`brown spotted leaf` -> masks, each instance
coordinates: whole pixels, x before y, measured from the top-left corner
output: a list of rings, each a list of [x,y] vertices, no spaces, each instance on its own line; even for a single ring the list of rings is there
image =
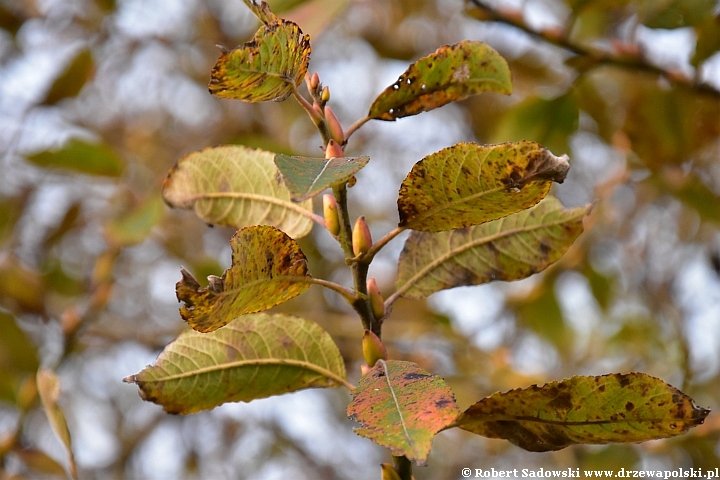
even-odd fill
[[[177,299],[185,304],[180,309],[181,316],[194,329],[201,332],[211,332],[225,325],[235,318],[245,314],[263,311],[297,296],[309,288],[306,258],[295,241],[281,231],[271,226],[252,226],[239,230],[230,241],[232,252],[232,266],[224,272],[222,277],[210,276],[208,287],[202,289],[194,277],[182,268],[182,278],[176,285]]]
[[[495,280],[509,281],[522,279],[543,270],[562,256],[583,231],[583,218],[590,210],[589,205],[566,210],[556,198],[549,196],[532,208],[480,225],[442,232],[412,232],[408,238],[399,259],[397,290],[396,295],[416,299],[425,298],[438,291],[459,286],[478,285]]]
[[[671,437],[685,433],[691,428],[701,424],[710,411],[696,406],[691,398],[659,379],[642,373],[630,373],[599,376],[577,376],[558,382],[495,394],[476,403],[459,416],[455,424],[461,428],[486,437],[506,439],[525,450],[538,452],[558,450],[573,444],[597,444],[637,442]]]
[[[569,169],[568,156],[555,157],[551,152],[534,142],[522,141],[521,142],[492,145],[480,145],[473,143],[460,143],[429,155],[416,163],[401,185],[398,201],[400,226],[416,230],[434,232],[456,229],[488,222],[534,206],[547,195],[553,182],[562,183]]]
[[[173,208],[194,209],[197,216],[208,223],[241,228],[246,226],[262,224],[275,226],[295,239],[309,234],[313,225],[312,201],[297,202],[291,201],[291,195],[278,174],[274,161],[274,153],[242,146],[227,145],[194,152],[180,159],[169,173],[164,183],[162,193],[164,201]]]
[[[336,387],[347,384],[343,358],[331,337],[315,323],[301,318],[282,314],[257,313],[242,316],[229,323],[225,328],[209,333],[201,333],[191,330],[183,331],[176,340],[166,346],[153,365],[123,380],[128,383],[137,383],[142,399],[159,404],[169,413],[187,414],[213,408],[227,402],[244,402],[308,388],[325,387]]]
[[[459,411],[452,393],[443,380],[421,369],[413,362],[379,360],[371,370],[361,378],[360,383],[352,393],[353,399],[347,408],[347,416],[363,425],[354,431],[359,435],[370,439],[379,445],[389,448],[395,456],[403,455],[419,464],[424,464],[430,452],[432,439],[436,434],[454,421]]]
[[[242,0],[246,5],[260,20],[264,24],[268,24],[277,21],[277,17],[272,13],[268,4],[263,0]]]
[[[295,23],[279,19],[260,27],[253,40],[228,52],[223,52],[212,70],[209,90],[212,94],[222,98],[238,99],[246,102],[281,101],[291,95],[304,78],[307,71],[311,51],[309,36],[305,35]]]
[[[506,61],[494,50],[485,43],[466,40],[454,45],[443,46],[431,55],[421,58],[409,67],[394,84],[385,89],[373,102],[368,115],[371,119],[394,120],[434,109],[485,91],[493,91],[510,95],[512,91],[511,74]]]
[[[369,162],[369,156],[333,158],[332,159],[292,156],[278,154],[275,158],[275,162],[294,201],[302,201],[315,196],[327,188],[339,183],[346,182]]]

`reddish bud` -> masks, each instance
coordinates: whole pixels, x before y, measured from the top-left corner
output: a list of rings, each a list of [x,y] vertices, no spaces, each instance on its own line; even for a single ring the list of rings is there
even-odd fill
[[[339,121],[330,107],[331,106],[325,106],[324,109],[326,125],[332,139],[336,141],[338,144],[342,144],[344,141],[344,133],[341,125]]]
[[[353,252],[356,256],[367,252],[370,248],[372,244],[372,237],[364,216],[359,216],[355,223],[352,234],[352,242]]]
[[[385,307],[383,298],[381,295],[375,279],[371,277],[367,282],[367,289],[371,307],[373,315],[376,320],[382,319],[385,315]]]
[[[325,150],[325,158],[329,159],[332,158],[344,158],[344,153],[342,147],[338,143],[331,139],[328,143]]]
[[[316,72],[312,74],[308,83],[309,90],[312,92],[313,91],[318,88],[319,82],[319,76],[317,72]]]
[[[369,330],[365,330],[363,335],[362,344],[363,355],[366,362],[369,367],[373,367],[379,359],[387,360],[388,356],[386,348],[378,336]]]
[[[339,234],[340,228],[337,200],[332,194],[323,194],[323,210],[326,227],[331,235],[336,236]]]
[[[361,375],[365,375],[366,374],[371,370],[370,367],[365,364],[361,364],[360,367]]]

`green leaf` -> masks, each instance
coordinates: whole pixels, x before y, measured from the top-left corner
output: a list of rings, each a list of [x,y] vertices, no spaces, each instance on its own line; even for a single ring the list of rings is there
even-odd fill
[[[202,289],[195,278],[183,268],[182,278],[176,285],[177,299],[185,304],[180,310],[181,317],[194,329],[201,332],[211,332],[225,325],[235,318],[245,314],[263,311],[297,296],[309,288],[306,258],[295,241],[280,230],[270,226],[252,226],[239,230],[230,241],[232,252],[232,266],[224,272],[223,277],[209,276],[209,286]]]
[[[643,0],[640,4],[638,10],[640,21],[646,26],[650,28],[672,29],[695,25],[701,22],[708,17],[713,15],[715,4],[715,0]]]
[[[60,168],[91,175],[119,177],[123,170],[123,163],[120,157],[111,148],[104,144],[90,143],[77,139],[71,139],[62,148],[38,152],[27,156],[28,161],[40,167],[49,168]]]
[[[69,467],[72,478],[77,479],[77,472],[72,447],[71,437],[65,416],[61,408],[57,403],[60,395],[60,380],[51,370],[45,369],[40,369],[37,373],[37,386],[39,395],[43,406],[53,430],[63,445],[69,457]]]
[[[568,156],[557,157],[535,142],[522,141],[495,145],[480,145],[473,143],[461,143],[429,155],[416,164],[401,185],[398,202],[401,227],[430,232],[449,230],[480,224],[506,216],[533,206],[546,196],[553,182],[562,183],[569,169]]]
[[[327,188],[339,183],[343,183],[347,181],[367,164],[370,160],[368,156],[336,158],[327,159],[296,156],[290,156],[279,154],[275,158],[275,163],[292,195],[293,201],[301,201],[315,196]]]
[[[275,226],[294,238],[299,238],[308,234],[312,228],[312,204],[310,200],[299,203],[293,202],[290,194],[277,174],[273,153],[240,146],[221,146],[192,153],[180,159],[176,165],[168,174],[163,186],[163,198],[168,205],[175,208],[194,209],[199,218],[209,223],[241,228],[250,225],[264,224]]]
[[[32,378],[39,365],[39,361],[36,348],[16,322],[14,317],[4,312],[0,311],[0,350],[0,401],[14,402],[16,398],[22,380],[27,377]]]
[[[242,316],[234,320],[224,328],[211,333],[200,333],[190,330],[182,332],[177,339],[168,345],[159,356],[154,365],[147,367],[137,374],[124,378],[125,382],[138,384],[142,399],[161,405],[168,413],[187,414],[213,408],[227,402],[244,402],[313,387],[337,387],[346,384],[346,374],[343,359],[332,338],[315,323],[289,315],[260,313]]]
[[[695,52],[691,59],[691,64],[696,67],[707,59],[720,51],[720,15],[708,15],[705,19],[695,27],[697,35],[697,40]]]
[[[596,444],[638,442],[671,437],[685,433],[692,427],[702,424],[709,411],[695,406],[691,398],[659,379],[642,373],[628,373],[593,377],[577,376],[558,382],[549,383],[541,387],[534,385],[526,389],[517,389],[504,393],[497,393],[474,404],[458,417],[456,426],[471,432],[491,438],[503,438],[526,450],[538,452],[558,450],[573,444]]]
[[[393,455],[399,456],[403,455],[419,464],[424,464],[430,452],[432,439],[438,433],[454,421],[459,411],[452,393],[449,388],[441,378],[430,374],[411,362],[379,360],[373,368],[361,378],[360,383],[352,393],[353,399],[347,408],[347,415],[362,425],[355,433],[391,450]]]
[[[138,244],[144,241],[153,229],[161,220],[164,212],[162,203],[160,198],[154,196],[149,198],[134,208],[106,224],[105,231],[106,238],[114,244],[121,246],[129,246]]]
[[[494,50],[485,43],[465,40],[457,44],[441,47],[434,53],[418,60],[407,69],[394,84],[385,89],[374,101],[367,116],[372,119],[387,120],[391,121],[434,109],[454,101],[458,101],[485,91],[493,91],[506,94],[512,93],[511,75],[507,62]]]
[[[495,280],[518,280],[543,270],[562,256],[583,230],[582,219],[590,210],[589,205],[566,210],[555,197],[549,197],[533,208],[478,226],[438,233],[412,232],[400,254],[396,295],[416,299],[424,298],[440,290],[462,286],[483,284]]]
[[[76,97],[84,85],[91,77],[95,68],[91,51],[84,49],[79,52],[66,67],[65,69],[56,79],[43,100],[42,104],[47,105],[52,105],[66,98]]]
[[[568,151],[568,138],[578,129],[579,111],[574,95],[570,94],[565,94],[552,99],[536,97],[529,98],[509,109],[500,122],[492,137],[501,141],[512,141],[529,140],[537,142],[552,151]]]
[[[307,71],[311,49],[308,35],[304,35],[298,26],[291,22],[278,19],[261,27],[251,41],[229,52],[223,52],[212,70],[209,90],[212,94],[222,98],[238,99],[246,102],[281,101],[291,95],[303,80]]]

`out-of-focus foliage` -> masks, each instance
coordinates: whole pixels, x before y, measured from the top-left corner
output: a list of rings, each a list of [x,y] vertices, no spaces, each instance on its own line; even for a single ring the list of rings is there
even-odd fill
[[[179,419],[138,398],[135,387],[121,383],[122,377],[141,370],[186,326],[177,311],[174,288],[182,265],[199,278],[219,274],[230,261],[231,228],[206,226],[190,213],[163,207],[159,196],[167,171],[183,156],[213,145],[237,144],[317,158],[320,142],[305,114],[293,103],[250,104],[213,98],[206,89],[221,44],[228,50],[251,39],[259,24],[241,1],[3,0],[0,4],[0,247],[0,468],[11,478],[50,478],[68,467],[67,452],[52,432],[34,382],[39,365],[55,371],[62,387],[56,406],[65,412],[80,478],[376,478],[385,452],[353,434],[344,412],[350,396],[341,390],[307,391],[247,404],[234,404]],[[391,358],[410,360],[445,378],[462,410],[490,393],[572,376],[636,370],[665,380],[716,412],[720,407],[720,83],[720,11],[713,1],[589,0],[496,1],[388,0],[270,0],[271,7],[311,36],[313,51],[310,66],[332,90],[331,107],[345,126],[367,114],[371,101],[415,60],[464,39],[485,41],[507,58],[515,86],[513,96],[484,95],[392,123],[370,122],[353,136],[346,153],[371,156],[349,195],[378,238],[397,224],[396,192],[411,166],[426,155],[458,142],[536,141],[571,159],[568,179],[553,191],[569,208],[596,200],[586,231],[563,258],[546,272],[514,285],[498,283],[432,295],[427,302],[398,300],[382,334]],[[704,424],[683,437],[640,445],[572,447],[557,453],[530,454],[502,441],[485,439],[453,429],[436,437],[427,468],[414,471],[417,479],[458,478],[461,468],[713,468],[720,464],[720,417],[712,412]],[[352,383],[360,377],[362,328],[336,295],[313,288],[272,312],[299,314],[320,324],[339,345]],[[299,241],[313,276],[346,283],[344,259],[326,233],[317,230]],[[392,293],[400,240],[379,254],[371,272],[384,294]]]

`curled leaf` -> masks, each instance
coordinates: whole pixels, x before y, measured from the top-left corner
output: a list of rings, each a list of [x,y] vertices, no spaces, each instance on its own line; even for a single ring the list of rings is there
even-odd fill
[[[398,200],[400,226],[416,230],[435,232],[477,225],[509,215],[534,206],[547,195],[553,182],[562,183],[569,169],[568,156],[557,157],[537,143],[526,141],[493,145],[480,145],[473,143],[460,143],[427,156],[416,164],[401,185]]]
[[[332,338],[316,324],[304,319],[287,315],[258,313],[245,315],[234,320],[222,329],[205,334],[190,330],[183,331],[176,340],[167,345],[154,364],[123,380],[128,383],[137,383],[142,399],[159,404],[169,413],[187,414],[213,408],[227,402],[244,402],[308,388],[341,386],[346,384],[344,361]]]
[[[374,101],[368,114],[368,118],[390,121],[431,110],[485,91],[493,91],[508,94],[512,92],[511,75],[507,62],[493,49],[484,43],[466,40],[454,45],[441,47],[434,53],[418,60],[403,73],[394,84],[385,89]]]
[[[208,86],[210,93],[222,98],[237,99],[247,102],[282,101],[289,97],[303,80],[308,67],[311,49],[309,39],[295,23],[278,19],[261,27],[251,41],[228,52],[223,52],[212,70],[210,82]]]
[[[486,437],[506,439],[525,450],[540,452],[558,450],[573,444],[602,444],[622,442],[638,442],[671,437],[685,433],[691,428],[703,423],[710,410],[695,406],[690,397],[659,379],[642,373],[630,373],[599,376],[577,376],[558,382],[495,394],[476,403],[459,416],[455,424],[461,428]]]
[[[225,325],[235,318],[245,314],[263,311],[297,296],[309,288],[310,284],[302,280],[308,277],[306,258],[295,241],[281,231],[271,226],[252,226],[238,231],[231,240],[232,256],[232,266],[224,272],[222,277],[210,276],[208,287],[202,289],[197,281],[190,273],[183,269],[182,274],[183,278],[176,284],[177,299],[185,304],[180,309],[181,316],[194,329],[201,332],[210,332]]]

